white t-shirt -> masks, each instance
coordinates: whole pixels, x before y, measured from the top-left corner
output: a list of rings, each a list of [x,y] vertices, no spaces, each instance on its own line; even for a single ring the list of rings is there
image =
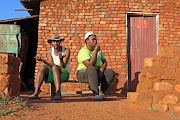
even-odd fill
[[[60,60],[58,55],[57,57],[54,53],[54,47],[52,47],[52,56],[54,64],[60,66]],[[68,62],[65,68],[69,73],[69,59]],[[66,48],[62,46],[62,57],[64,54],[64,52]]]

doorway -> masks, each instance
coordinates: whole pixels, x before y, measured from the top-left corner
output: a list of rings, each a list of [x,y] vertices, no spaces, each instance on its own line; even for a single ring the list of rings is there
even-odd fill
[[[153,14],[135,13],[127,13],[127,38],[128,36],[127,43],[127,47],[128,67],[128,82],[127,80],[128,86],[128,90],[129,92],[133,92],[136,91],[136,88],[139,81],[138,78],[139,73],[141,73],[144,67],[144,59],[148,57],[154,57],[157,55],[158,49],[158,18],[157,14]]]

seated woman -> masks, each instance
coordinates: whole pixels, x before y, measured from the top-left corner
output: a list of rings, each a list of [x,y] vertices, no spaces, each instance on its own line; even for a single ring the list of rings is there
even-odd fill
[[[45,59],[44,59],[38,56],[35,57],[36,60],[44,62],[46,65],[41,66],[41,67],[38,73],[37,78],[35,89],[35,90],[34,94],[29,97],[31,99],[39,99],[38,94],[43,81],[43,80],[47,83],[55,83],[56,93],[56,95],[50,99],[53,100],[59,100],[61,99],[60,84],[61,82],[68,81],[69,77],[69,65],[70,51],[68,48],[61,46],[61,42],[65,39],[59,37],[58,35],[53,35],[48,41],[49,44],[51,44],[51,48],[49,50],[48,48],[47,54],[49,61],[48,63]]]
[[[100,47],[97,43],[96,35],[90,32],[87,32],[85,36],[85,40],[86,46],[80,49],[78,56],[78,62],[77,75],[77,79],[81,82],[89,82],[90,87],[93,92],[94,96],[94,100],[97,101],[106,100],[104,93],[106,91],[110,84],[112,82],[115,75],[115,72],[111,69],[107,69],[107,62],[101,50],[100,51]],[[100,90],[99,88],[100,85]]]

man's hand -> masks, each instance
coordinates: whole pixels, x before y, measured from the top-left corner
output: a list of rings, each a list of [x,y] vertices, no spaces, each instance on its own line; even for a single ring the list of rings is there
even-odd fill
[[[95,51],[98,52],[100,50],[100,46],[98,45],[95,46]]]
[[[62,57],[62,52],[58,52],[59,56],[59,59],[63,59],[66,55],[63,55]]]
[[[39,57],[40,56],[35,56],[34,58],[39,61],[43,61],[43,58]]]
[[[62,57],[62,52],[58,52],[59,56],[59,59],[63,60],[62,59],[67,55],[63,55]]]
[[[58,52],[59,58],[60,59],[62,59],[62,52]]]

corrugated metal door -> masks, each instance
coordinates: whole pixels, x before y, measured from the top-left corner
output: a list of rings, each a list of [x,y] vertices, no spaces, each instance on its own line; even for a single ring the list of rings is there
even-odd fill
[[[18,45],[18,53],[20,53],[21,40],[20,27],[19,25],[2,24],[1,24],[0,27],[0,52],[3,53],[12,53],[16,54],[17,48]]]
[[[128,19],[128,59],[129,68],[128,83],[128,91],[136,91],[136,87],[138,83],[138,74],[143,70],[144,66],[144,58],[149,57],[155,57],[157,54],[157,50],[156,31],[156,17],[154,16],[145,17],[139,16],[129,16]]]

